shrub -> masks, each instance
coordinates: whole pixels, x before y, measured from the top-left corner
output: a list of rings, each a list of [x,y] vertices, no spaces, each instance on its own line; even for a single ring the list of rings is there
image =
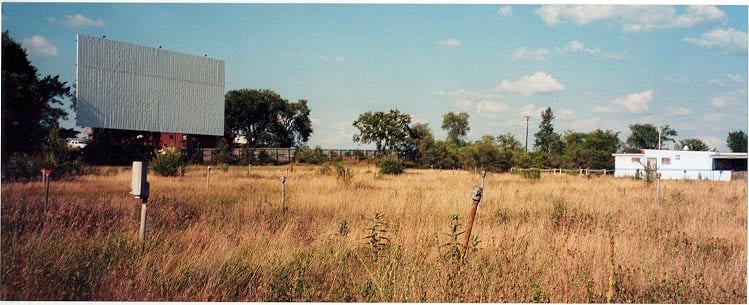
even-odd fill
[[[299,162],[313,164],[319,164],[325,161],[325,157],[322,153],[321,147],[317,146],[313,150],[308,147],[304,147],[299,151],[295,157],[295,159]]]
[[[216,148],[214,152],[213,161],[217,163],[217,164],[221,164],[228,163],[230,160],[229,148],[225,138],[221,137],[220,137],[217,142],[216,144]]]
[[[181,152],[173,146],[170,146],[160,151],[156,156],[151,162],[151,169],[159,175],[162,176],[177,176],[181,167],[182,169],[185,165],[182,159]]]
[[[523,170],[520,172],[522,178],[531,179],[540,179],[540,170],[538,169],[526,169],[528,170]]]
[[[272,159],[270,155],[267,151],[263,150],[258,155],[258,162],[261,164],[266,164],[271,163]]]
[[[380,173],[384,174],[397,175],[403,173],[403,162],[394,155],[389,155],[380,160],[377,165],[379,169]]]

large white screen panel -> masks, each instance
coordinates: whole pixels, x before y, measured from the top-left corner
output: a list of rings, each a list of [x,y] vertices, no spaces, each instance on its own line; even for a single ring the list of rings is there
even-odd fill
[[[222,135],[224,124],[224,61],[205,57],[184,54],[109,40],[79,35],[78,40],[77,91],[77,126],[89,127],[166,132],[175,132],[206,135]]]

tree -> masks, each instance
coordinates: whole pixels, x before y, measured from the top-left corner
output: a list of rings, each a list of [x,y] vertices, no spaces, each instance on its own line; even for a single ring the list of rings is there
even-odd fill
[[[278,146],[285,147],[300,146],[308,141],[310,136],[313,132],[311,125],[311,121],[309,117],[310,111],[309,107],[307,105],[307,100],[301,99],[294,103],[285,103],[285,104],[278,116],[276,129],[278,142]]]
[[[309,117],[310,111],[305,100],[300,100],[296,103],[290,103],[272,90],[239,89],[227,92],[225,96],[225,135],[230,138],[239,135],[245,136],[249,147],[285,147],[300,146],[307,142],[313,131]]]
[[[426,151],[422,161],[425,166],[427,166],[439,169],[452,169],[460,167],[459,156],[459,152],[456,146],[448,143],[445,141],[436,141],[433,146],[429,147]]]
[[[510,133],[505,133],[507,134],[503,134],[496,137],[496,141],[499,148],[506,150],[518,150],[518,151],[522,149],[521,143]]]
[[[427,123],[417,123],[410,127],[410,138],[412,142],[412,146],[414,147],[413,156],[414,154],[413,161],[424,167],[428,165],[423,162],[427,153],[435,144],[435,140]]]
[[[386,113],[379,111],[362,113],[357,120],[353,122],[353,126],[359,130],[359,134],[353,135],[353,141],[365,144],[375,143],[378,153],[389,153],[394,152],[403,155],[407,147],[412,142],[409,142],[411,131],[409,125],[411,121],[410,115],[400,112],[397,108]]]
[[[64,105],[64,99],[73,97],[71,89],[66,82],[61,82],[58,76],[45,76],[40,78],[35,67],[29,61],[25,50],[4,31],[2,36],[2,158],[5,160],[14,153],[26,153],[30,154],[39,153],[43,148],[44,143],[49,142],[50,131],[59,128],[58,120],[67,118],[68,112],[64,109],[56,107],[54,105]],[[60,133],[70,135],[70,130],[60,129]]]
[[[747,152],[747,134],[743,131],[734,131],[729,133],[726,142],[727,147],[733,152]]]
[[[658,142],[658,131],[654,125],[650,124],[633,124],[629,126],[631,132],[630,136],[626,139],[626,152],[638,152],[642,149],[656,149]]]
[[[677,131],[673,130],[669,125],[662,125],[664,126],[660,126],[660,136],[661,148],[669,141],[676,143],[675,139],[672,137],[678,136],[678,135]]]
[[[441,127],[444,130],[448,132],[447,138],[447,142],[458,146],[461,146],[465,144],[465,137],[470,129],[468,119],[469,121],[469,116],[467,112],[462,112],[457,114],[453,112],[449,112],[443,115],[443,119]]]
[[[686,146],[690,149],[688,150],[697,151],[709,151],[710,147],[705,143],[701,140],[696,138],[687,138],[689,139],[684,139],[678,142],[678,144],[673,148],[680,150],[684,149],[685,145]]]
[[[554,132],[552,121],[554,118],[553,112],[549,106],[541,113],[542,120],[539,126],[539,131],[534,134],[535,138],[534,148],[539,152],[554,154],[561,154],[563,150],[563,144],[559,135]]]
[[[567,131],[564,136],[565,146],[565,151],[562,163],[566,167],[573,168],[610,169],[614,167],[614,159],[612,154],[618,151],[620,144],[618,134],[609,130],[603,130],[597,129],[589,133],[583,133],[571,131]]]
[[[671,141],[675,143],[675,141],[673,137],[678,136],[678,132],[670,127],[669,125],[664,125],[657,128],[653,125],[648,123],[649,124],[634,124],[630,125],[631,135],[627,138],[625,151],[630,152],[638,152],[642,149],[657,149],[659,142],[659,133],[660,137],[661,146],[664,146],[666,142]]]

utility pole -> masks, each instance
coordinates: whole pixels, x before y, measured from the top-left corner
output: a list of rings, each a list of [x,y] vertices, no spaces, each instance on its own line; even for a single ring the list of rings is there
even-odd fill
[[[528,150],[528,132],[529,120],[530,116],[524,116],[526,120],[526,126],[525,143],[525,151],[527,154]]]

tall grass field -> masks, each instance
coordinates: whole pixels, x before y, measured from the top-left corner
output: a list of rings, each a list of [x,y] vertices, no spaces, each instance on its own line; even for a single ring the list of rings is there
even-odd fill
[[[656,186],[632,178],[588,177],[542,173],[540,179],[525,179],[519,175],[488,173],[467,253],[463,252],[464,231],[471,206],[471,188],[481,183],[480,174],[471,171],[409,170],[397,176],[379,174],[372,165],[353,165],[344,176],[317,166],[296,165],[289,167],[231,167],[226,171],[214,168],[207,182],[205,166],[191,166],[183,177],[159,177],[150,173],[151,197],[148,202],[146,241],[139,241],[140,201],[129,195],[131,172],[127,167],[96,168],[97,174],[51,182],[48,207],[44,208],[44,190],[42,182],[2,183],[2,275],[0,290],[3,300],[225,301],[444,302],[677,303],[747,303],[747,181],[728,182],[688,181],[661,181],[661,199],[656,199]],[[287,175],[285,197],[282,204],[280,177]]]

